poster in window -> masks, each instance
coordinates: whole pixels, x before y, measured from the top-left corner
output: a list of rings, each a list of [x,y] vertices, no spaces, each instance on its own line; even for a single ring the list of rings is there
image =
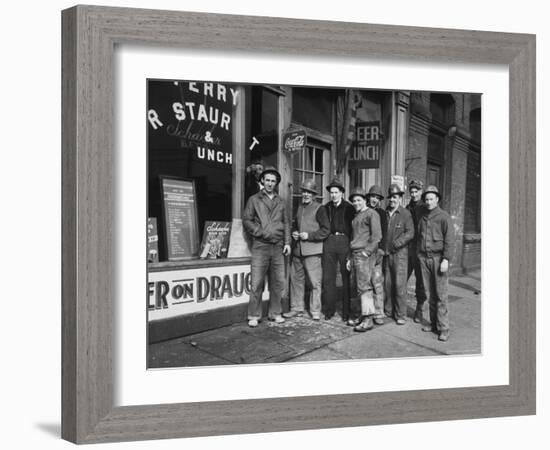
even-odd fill
[[[158,238],[157,217],[149,217],[147,225],[147,258],[149,263],[155,263],[159,261],[158,248]]]
[[[193,257],[198,255],[198,230],[197,201],[194,181],[169,177],[161,177],[161,189],[163,201],[166,253],[168,256],[168,260],[179,260]]]
[[[200,253],[200,258],[213,259],[222,258],[226,258],[228,253],[231,230],[231,222],[207,221],[205,223]]]

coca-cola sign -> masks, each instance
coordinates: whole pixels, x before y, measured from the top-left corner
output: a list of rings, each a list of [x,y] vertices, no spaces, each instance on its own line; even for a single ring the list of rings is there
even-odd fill
[[[297,130],[285,133],[283,137],[283,148],[287,151],[291,153],[304,150],[306,145],[306,132],[303,130]]]

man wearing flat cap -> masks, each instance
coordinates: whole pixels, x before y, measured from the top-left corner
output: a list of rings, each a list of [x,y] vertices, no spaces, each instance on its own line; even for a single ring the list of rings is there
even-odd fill
[[[285,287],[284,264],[284,256],[290,255],[290,225],[284,203],[275,190],[281,179],[279,172],[274,167],[268,167],[261,174],[260,178],[264,187],[263,189],[249,198],[243,213],[243,225],[245,229],[252,237],[251,262],[251,286],[248,309],[248,326],[257,327],[262,315],[262,293],[266,275],[269,270],[269,288],[270,294],[268,314],[268,319],[280,324],[285,321],[281,314],[281,297]]]
[[[336,311],[336,272],[338,263],[342,280],[342,318],[346,323],[350,318],[349,274],[346,268],[346,262],[349,251],[349,244],[352,230],[351,223],[355,214],[353,206],[343,198],[345,187],[338,178],[334,178],[326,188],[330,195],[330,201],[324,205],[329,221],[330,232],[323,246],[323,310],[326,320],[331,320]]]
[[[315,201],[314,197],[319,193],[314,179],[307,179],[301,184],[302,201],[293,220],[292,229],[293,248],[290,275],[291,284],[290,289],[290,300],[291,308],[289,312],[282,314],[285,319],[303,315],[305,311],[304,297],[306,278],[311,282],[311,293],[309,307],[309,311],[313,320],[321,320],[322,264],[323,242],[329,234],[329,223],[326,211],[319,202]]]
[[[439,341],[447,341],[449,337],[448,284],[448,275],[449,263],[452,257],[454,246],[454,228],[450,215],[439,207],[440,195],[437,186],[428,186],[422,195],[425,206],[424,213],[419,217],[417,246],[423,281],[428,298],[431,324],[422,328],[423,331],[437,333]]]
[[[404,325],[406,318],[407,274],[408,256],[408,244],[414,237],[414,226],[412,217],[409,211],[401,205],[404,192],[398,184],[390,184],[388,192],[386,212],[387,218],[387,228],[384,246],[385,261],[384,265],[385,271],[384,276],[386,291],[386,301],[385,305],[386,315],[393,317],[398,325]]]
[[[422,181],[413,178],[409,183],[409,188],[410,200],[406,208],[408,209],[412,216],[414,224],[415,234],[414,238],[409,242],[407,281],[414,271],[415,277],[415,286],[416,306],[414,316],[414,322],[421,323],[423,315],[423,306],[426,300],[426,293],[424,287],[417,251],[418,221],[424,207],[422,196],[423,185]]]

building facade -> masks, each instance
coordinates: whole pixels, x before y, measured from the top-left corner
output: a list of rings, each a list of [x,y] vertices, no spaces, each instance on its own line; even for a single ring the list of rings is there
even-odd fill
[[[258,188],[253,169],[256,163],[277,167],[282,177],[278,192],[286,203],[290,216],[296,210],[300,197],[299,187],[304,179],[315,178],[320,192],[317,202],[328,202],[328,193],[324,188],[333,176],[339,176],[347,188],[379,184],[385,190],[392,181],[407,186],[407,179],[416,178],[439,187],[442,193],[442,207],[452,215],[456,230],[457,250],[451,266],[454,273],[480,267],[481,227],[481,154],[480,150],[481,96],[476,94],[451,94],[277,86],[232,85],[227,83],[150,80],[148,86],[148,216],[155,234],[148,239],[156,243],[148,267],[149,342],[172,338],[244,320],[248,298],[250,263],[249,241],[242,227],[242,213],[246,200]],[[222,228],[229,224],[228,247],[222,257],[209,257],[201,245],[210,227]],[[305,137],[299,150],[285,148],[284,138],[293,130]]]

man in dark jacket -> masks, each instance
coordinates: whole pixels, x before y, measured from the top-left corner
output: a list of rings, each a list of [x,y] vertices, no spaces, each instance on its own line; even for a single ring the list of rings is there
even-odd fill
[[[428,186],[423,195],[423,200],[426,206],[422,215],[419,219],[417,247],[424,285],[426,289],[430,310],[430,318],[431,324],[422,328],[422,331],[438,333],[440,341],[447,341],[449,337],[448,286],[448,275],[449,263],[452,257],[454,245],[454,230],[451,216],[439,207],[440,195],[436,186]]]
[[[290,274],[291,283],[290,294],[291,311],[282,315],[287,318],[303,315],[305,307],[304,296],[306,275],[311,284],[311,300],[309,306],[309,312],[314,320],[320,320],[321,316],[322,262],[323,242],[330,233],[328,217],[325,209],[321,204],[314,200],[314,196],[319,195],[314,178],[304,181],[301,186],[302,196],[302,202],[293,221],[292,232],[292,237],[295,244],[293,252]]]
[[[330,202],[324,205],[330,224],[330,233],[323,246],[323,309],[326,320],[330,320],[334,315],[336,310],[336,269],[339,264],[342,281],[342,318],[346,323],[350,318],[349,276],[346,265],[352,231],[351,224],[355,214],[353,206],[343,198],[345,187],[339,179],[334,178],[326,188],[330,195]]]
[[[367,196],[367,202],[369,207],[373,209],[378,213],[380,220],[382,234],[382,238],[379,244],[375,263],[372,274],[372,280],[374,292],[374,301],[376,312],[373,320],[375,324],[380,325],[384,324],[384,313],[385,293],[383,269],[383,261],[385,241],[385,237],[387,229],[387,219],[386,212],[381,206],[381,202],[384,198],[381,187],[377,185],[370,186]]]
[[[267,167],[260,176],[264,189],[250,197],[246,205],[243,215],[243,227],[253,237],[251,265],[251,288],[248,309],[248,326],[257,327],[262,315],[262,294],[266,274],[269,269],[269,286],[270,294],[268,319],[280,324],[285,321],[281,314],[281,295],[284,289],[285,282],[284,271],[284,256],[290,254],[290,225],[284,203],[275,190],[281,179],[279,172],[274,167]]]
[[[415,275],[415,287],[416,305],[414,317],[414,322],[421,323],[423,315],[423,306],[426,300],[426,294],[422,278],[422,274],[418,257],[416,244],[418,233],[418,219],[422,212],[424,204],[421,198],[422,194],[423,184],[421,180],[412,179],[409,183],[409,193],[411,198],[407,206],[407,208],[411,214],[414,222],[415,236],[409,243],[408,256],[408,268],[407,279],[409,279],[413,271]]]
[[[393,317],[398,325],[405,325],[406,311],[408,250],[408,244],[414,236],[414,225],[411,213],[400,204],[404,193],[398,184],[391,184],[388,190],[388,204],[386,209],[387,221],[387,227],[384,246],[385,262],[385,275],[386,297],[385,307],[386,315]]]

